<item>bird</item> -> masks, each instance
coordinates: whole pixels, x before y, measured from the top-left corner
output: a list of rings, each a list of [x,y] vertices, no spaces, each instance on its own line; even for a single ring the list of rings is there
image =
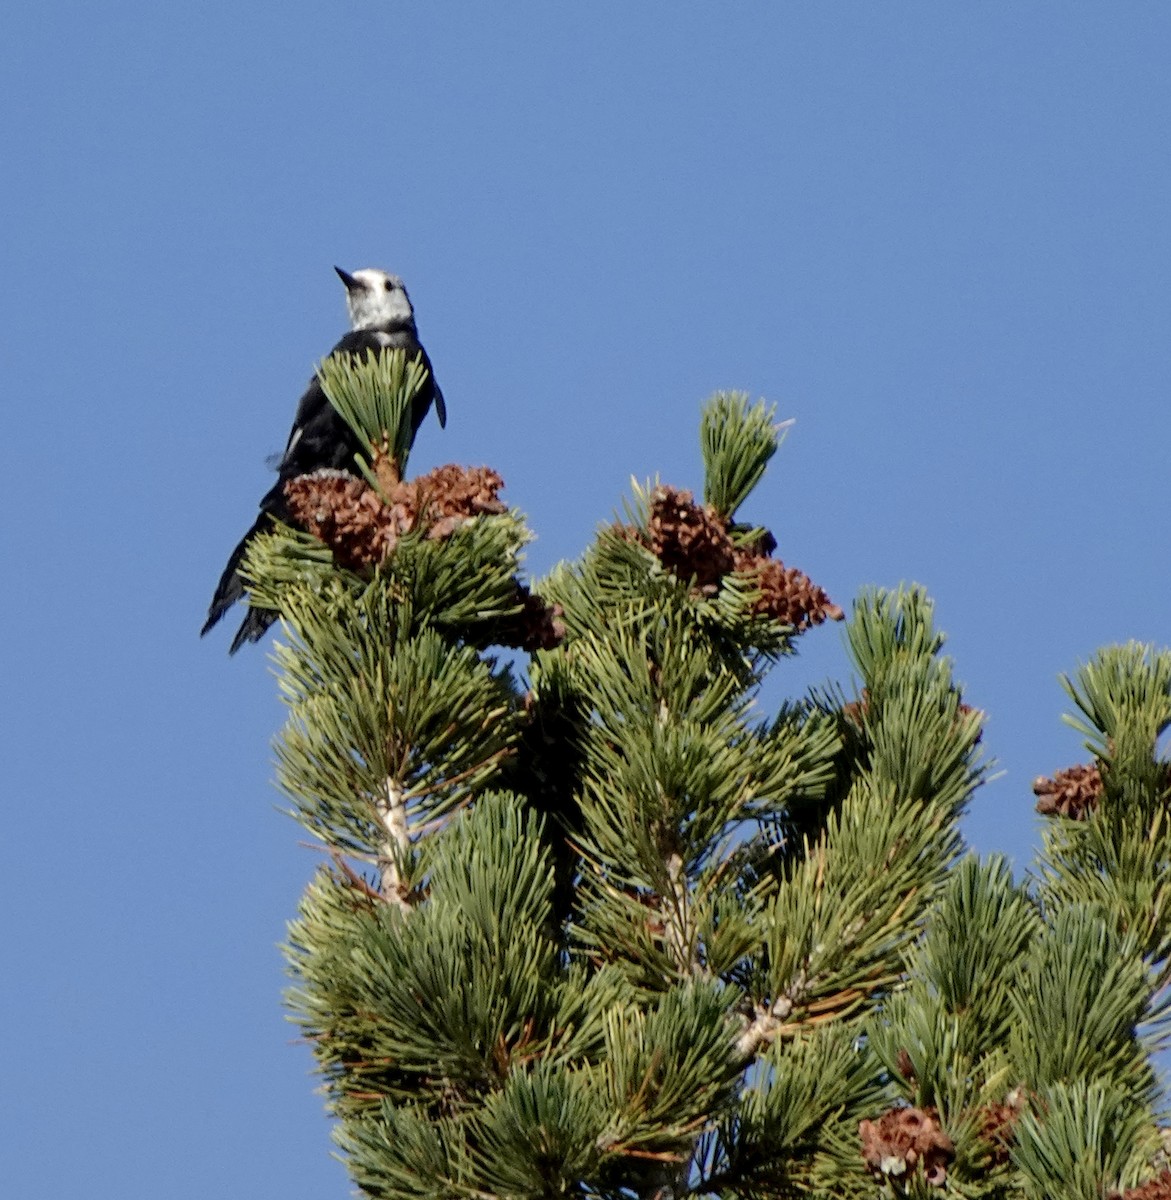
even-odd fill
[[[353,467],[355,454],[368,450],[330,402],[315,373],[299,402],[286,446],[276,463],[277,481],[261,499],[256,520],[232,552],[215,591],[201,635],[205,636],[246,592],[239,570],[251,540],[275,521],[290,521],[284,490],[287,481],[325,469],[347,470]],[[351,328],[335,345],[330,354],[370,355],[401,349],[409,362],[419,357],[428,377],[411,406],[411,442],[433,405],[441,428],[446,426],[446,404],[427,355],[418,338],[414,310],[401,278],[378,269],[364,268],[350,273],[334,266],[345,288]],[[258,641],[276,619],[276,611],[251,605],[229,648],[233,655],[246,643]]]

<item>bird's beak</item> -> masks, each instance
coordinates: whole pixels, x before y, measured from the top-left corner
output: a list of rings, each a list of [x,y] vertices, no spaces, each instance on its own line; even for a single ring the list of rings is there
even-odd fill
[[[334,269],[348,290],[352,290],[361,286],[358,281],[351,275],[335,265]]]

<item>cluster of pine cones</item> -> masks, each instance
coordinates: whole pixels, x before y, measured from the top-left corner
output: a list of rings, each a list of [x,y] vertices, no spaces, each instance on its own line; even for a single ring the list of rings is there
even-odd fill
[[[714,594],[725,577],[733,573],[750,576],[759,594],[753,605],[754,612],[800,631],[829,619],[843,620],[844,611],[802,572],[771,556],[777,542],[767,531],[760,531],[755,540],[733,541],[728,521],[708,506],[695,504],[691,491],[660,485],[650,495],[650,514],[646,533],[624,526],[624,535],[645,545],[673,573],[707,594]]]
[[[289,480],[284,486],[291,519],[328,545],[340,567],[358,572],[378,565],[390,554],[403,536],[417,531],[430,540],[448,539],[465,521],[480,516],[502,514],[508,508],[498,496],[504,482],[499,473],[487,467],[467,468],[448,463],[412,480],[401,480],[389,462],[376,455],[373,466],[382,494],[354,475],[338,471],[323,471]],[[547,605],[518,581],[516,585],[517,614],[506,621],[493,623],[490,633],[492,643],[531,651],[555,647],[566,635],[559,605]]]

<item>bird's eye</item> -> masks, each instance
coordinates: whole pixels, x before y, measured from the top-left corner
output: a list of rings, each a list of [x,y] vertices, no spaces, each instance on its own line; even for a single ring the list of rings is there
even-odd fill
[[[393,285],[388,279],[384,283],[384,287],[387,292],[393,291]]]

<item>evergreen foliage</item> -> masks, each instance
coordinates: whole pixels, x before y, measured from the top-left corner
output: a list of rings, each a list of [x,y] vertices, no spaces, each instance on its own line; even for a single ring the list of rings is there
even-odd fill
[[[1158,740],[1171,721],[1171,655],[1132,645],[1104,650],[1066,683],[1102,783],[1090,810],[1052,821],[1037,877],[1015,882],[1006,861],[966,855],[957,823],[986,773],[981,714],[966,704],[922,588],[864,592],[855,603],[846,636],[857,678],[851,695],[831,686],[762,715],[758,689],[809,625],[838,613],[819,589],[774,557],[767,529],[735,522],[780,442],[772,412],[734,393],[714,396],[701,417],[705,504],[658,484],[636,485],[622,520],[603,525],[580,560],[560,565],[529,594],[517,581],[528,528],[518,512],[483,511],[438,525],[421,506],[377,563],[340,567],[325,542],[288,528],[257,539],[245,566],[255,598],[280,612],[286,637],[275,653],[289,720],[277,746],[278,780],[296,818],[327,852],[289,929],[290,1011],[317,1056],[341,1152],[361,1193],[371,1197],[814,1197],[1106,1198],[1163,1172],[1158,1081],[1151,1062],[1167,1028],[1169,786]],[[322,365],[328,394],[371,447],[368,478],[377,488],[380,455],[407,464],[410,400],[422,380],[399,360]],[[551,631],[519,673],[493,649],[534,605]]]
[[[353,370],[349,356],[331,355],[319,364],[317,374],[323,390],[332,404],[361,441],[394,460],[400,473],[405,472],[411,446],[412,432],[410,418],[411,404],[427,380],[428,374],[420,355],[408,362],[404,351],[397,350],[390,353],[368,356],[362,368]]]

